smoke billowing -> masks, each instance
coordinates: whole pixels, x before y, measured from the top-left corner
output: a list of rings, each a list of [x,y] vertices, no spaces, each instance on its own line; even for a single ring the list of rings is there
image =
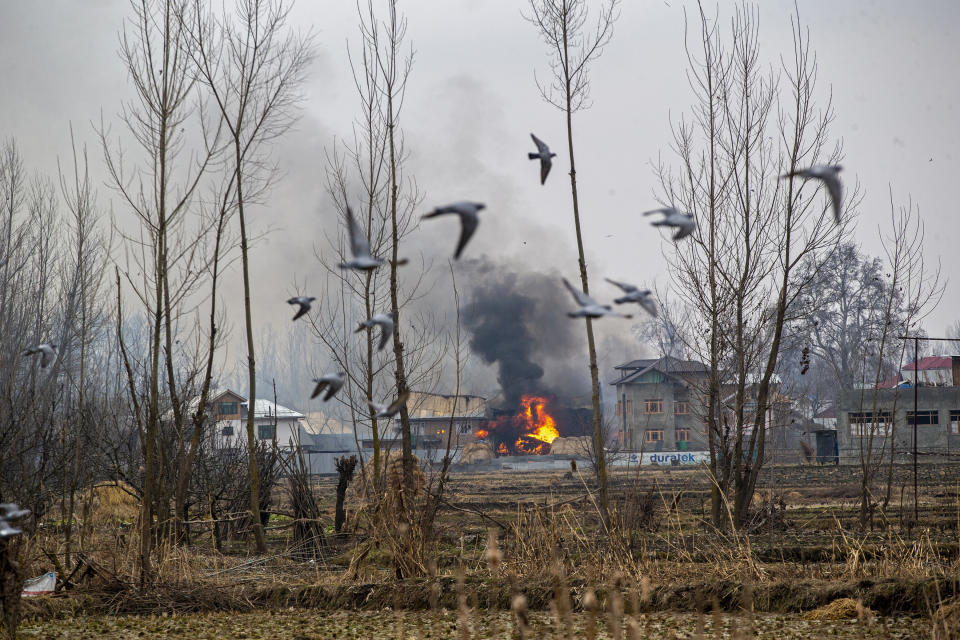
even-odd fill
[[[573,321],[566,316],[567,307],[573,305],[558,276],[533,272],[515,273],[496,266],[486,259],[473,260],[475,285],[463,310],[464,325],[471,334],[470,348],[487,363],[496,365],[503,394],[504,409],[518,408],[524,393],[557,393],[580,394],[589,392],[588,368],[576,366],[576,354],[583,353],[584,358],[582,322]]]

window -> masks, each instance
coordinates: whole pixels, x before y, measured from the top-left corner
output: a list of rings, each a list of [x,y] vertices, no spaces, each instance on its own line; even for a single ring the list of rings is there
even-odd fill
[[[939,415],[938,411],[922,411],[917,411],[916,418],[916,423],[918,426],[927,425],[937,425],[939,422]],[[907,424],[912,426],[914,423],[914,412],[908,411],[906,415],[907,419]]]
[[[676,416],[677,415],[689,415],[690,411],[689,401],[675,401],[674,406]]]
[[[676,439],[678,442],[683,441],[689,442],[691,439],[691,428],[677,428],[675,433],[676,435]]]
[[[860,436],[868,436],[872,433],[874,436],[889,437],[892,426],[892,416],[890,411],[881,411],[875,417],[873,412],[849,412],[848,415],[851,435]]]
[[[275,425],[271,424],[263,424],[258,426],[258,439],[263,440],[272,440],[275,436]]]
[[[619,400],[616,404],[616,416],[621,416],[621,403]]]
[[[645,431],[645,441],[649,443],[658,442],[662,442],[664,439],[664,431],[661,429],[649,429]]]
[[[234,415],[238,413],[238,402],[219,402],[218,413],[221,415]]]
[[[221,431],[221,435],[225,437],[230,437],[234,436],[234,430],[233,426],[224,426]]]
[[[960,435],[960,410],[950,410],[950,433],[953,435]]]
[[[645,413],[650,414],[663,414],[663,399],[645,399],[644,402],[644,407]]]
[[[471,433],[472,429],[471,425],[468,423],[461,423],[459,426],[459,433],[463,434],[470,433]]]

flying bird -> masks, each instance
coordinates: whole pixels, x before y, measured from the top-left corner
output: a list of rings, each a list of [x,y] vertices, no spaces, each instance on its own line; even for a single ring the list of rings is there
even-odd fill
[[[359,333],[365,329],[369,329],[375,326],[381,326],[381,335],[378,347],[378,351],[383,350],[389,340],[393,336],[394,324],[393,313],[380,313],[373,316],[365,321],[360,323],[355,333]]]
[[[11,526],[6,520],[0,518],[0,539],[4,539],[13,537],[21,534],[22,530],[16,528]]]
[[[658,313],[656,304],[653,299],[651,290],[642,290],[631,284],[619,282],[606,278],[606,281],[620,288],[626,295],[615,299],[614,303],[619,304],[634,302],[638,304],[652,316],[657,317]]]
[[[458,244],[454,255],[454,259],[458,259],[466,245],[478,227],[479,222],[478,211],[485,209],[485,204],[481,203],[466,201],[461,201],[441,207],[437,207],[431,212],[423,216],[423,219],[431,218],[448,214],[455,214],[459,216],[461,224],[461,232]]]
[[[664,217],[660,220],[653,222],[651,226],[662,226],[675,227],[677,231],[672,238],[675,242],[693,233],[696,228],[696,224],[693,213],[683,212],[673,207],[666,207],[664,208],[644,212],[644,216],[657,213],[664,214]]]
[[[319,378],[314,379],[316,385],[310,399],[316,398],[325,389],[327,390],[323,398],[324,403],[328,401],[341,389],[345,382],[345,375],[343,371],[338,371],[340,372],[327,374]]]
[[[26,349],[23,353],[24,356],[39,354],[41,354],[40,364],[41,368],[45,368],[56,360],[57,356],[57,345],[53,344],[45,343]]]
[[[4,539],[16,536],[22,534],[21,530],[10,525],[10,521],[14,521],[22,519],[30,514],[30,510],[18,508],[18,505],[10,503],[0,504],[0,539]]]
[[[607,305],[600,305],[589,296],[581,291],[575,288],[563,277],[563,282],[577,303],[581,308],[574,312],[568,312],[568,316],[572,318],[582,317],[597,318],[608,316],[630,318],[633,316],[618,313],[613,311],[611,306]]]
[[[31,511],[28,509],[21,509],[17,504],[11,503],[0,504],[0,519],[11,521],[19,520],[30,515]]]
[[[292,320],[294,321],[309,312],[311,308],[311,303],[316,299],[315,297],[297,296],[298,297],[293,297],[287,300],[287,303],[291,305],[299,305],[299,308]]]
[[[835,221],[837,224],[841,224],[841,208],[843,196],[843,189],[839,174],[842,169],[841,165],[815,165],[809,168],[798,170],[782,175],[781,179],[796,177],[801,177],[805,179],[816,179],[821,181],[826,187],[832,202]]]
[[[371,409],[374,413],[373,417],[382,418],[391,418],[401,411],[405,405],[410,394],[408,390],[401,394],[388,406],[383,404],[371,402],[368,403]]]
[[[353,257],[350,261],[338,264],[341,269],[353,269],[365,271],[373,270],[385,263],[383,259],[372,256],[370,249],[369,241],[356,221],[353,215],[352,209],[348,205],[346,208],[346,218],[350,238],[351,250]]]
[[[541,183],[543,186],[552,166],[552,157],[555,157],[557,154],[550,151],[548,145],[531,133],[531,137],[538,149],[536,153],[528,153],[528,158],[531,160],[539,159],[541,172]]]

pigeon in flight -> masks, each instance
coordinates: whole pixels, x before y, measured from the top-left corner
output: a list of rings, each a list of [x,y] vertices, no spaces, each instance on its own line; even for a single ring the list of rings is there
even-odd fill
[[[41,368],[45,368],[56,360],[57,356],[57,345],[53,344],[45,343],[26,349],[23,353],[24,356],[39,354],[41,354],[40,364]]]
[[[461,201],[441,207],[437,207],[431,212],[423,216],[423,219],[431,218],[447,214],[455,214],[459,216],[461,224],[461,232],[458,244],[454,255],[454,259],[458,259],[466,245],[476,230],[479,223],[478,211],[485,209],[485,204],[481,203],[465,201]]]
[[[19,520],[29,515],[30,511],[26,509],[21,509],[15,504],[10,503],[0,504],[0,539],[4,539],[16,536],[22,534],[21,530],[10,525],[10,521],[14,521]]]
[[[600,305],[589,296],[581,291],[575,288],[563,277],[563,282],[581,308],[574,312],[568,312],[568,316],[572,318],[582,317],[597,318],[608,316],[631,318],[632,316],[619,313],[612,311],[612,307],[605,305]]]
[[[374,417],[381,418],[390,418],[398,414],[405,405],[410,394],[408,390],[398,396],[389,406],[372,402],[368,403],[372,411],[374,411]]]
[[[531,137],[538,149],[536,153],[528,153],[528,158],[531,160],[539,159],[541,171],[541,183],[543,186],[552,166],[552,157],[555,157],[557,154],[550,151],[548,145],[531,133]]]
[[[815,165],[809,168],[798,170],[782,175],[781,179],[796,177],[801,177],[805,179],[816,179],[821,181],[826,187],[832,202],[835,221],[837,224],[841,224],[841,208],[843,196],[843,190],[839,175],[842,168],[840,165]]]
[[[651,290],[642,290],[631,284],[619,282],[606,278],[606,281],[620,288],[626,295],[614,300],[615,304],[622,304],[632,302],[636,302],[653,317],[657,317],[658,313],[656,304],[653,299]]]
[[[346,208],[346,217],[350,239],[351,249],[353,257],[350,261],[339,264],[339,267],[343,269],[353,269],[365,271],[373,270],[384,264],[384,260],[371,255],[369,242],[363,231],[357,223],[354,217],[352,210],[348,205]]]
[[[343,371],[335,373],[327,374],[319,378],[314,379],[316,386],[311,396],[311,399],[316,398],[326,388],[326,393],[323,398],[324,403],[328,401],[341,389],[345,382],[345,375]]]
[[[291,305],[299,305],[299,309],[293,318],[293,322],[310,311],[312,302],[317,298],[314,297],[298,296],[288,299],[287,303]]]
[[[4,539],[13,537],[21,534],[22,530],[16,528],[11,526],[6,520],[0,518],[0,539]]]
[[[393,313],[380,313],[373,316],[360,324],[355,333],[359,333],[365,329],[369,329],[377,325],[381,326],[381,335],[378,347],[378,351],[383,350],[389,340],[393,336],[394,324]]]
[[[663,219],[653,222],[651,226],[667,226],[677,228],[677,232],[671,237],[675,241],[679,240],[693,233],[696,228],[696,223],[692,214],[687,212],[682,212],[673,207],[666,207],[664,208],[644,212],[643,216],[659,213],[664,214]]]
[[[0,519],[11,521],[16,521],[21,519],[30,515],[31,511],[27,509],[21,509],[17,504],[11,503],[0,504]]]

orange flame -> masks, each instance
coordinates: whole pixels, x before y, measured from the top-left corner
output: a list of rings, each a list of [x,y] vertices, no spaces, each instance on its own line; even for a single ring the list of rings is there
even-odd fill
[[[549,446],[559,435],[555,421],[545,410],[547,399],[539,396],[524,395],[521,402],[522,408],[517,417],[523,424],[525,433],[519,437],[515,443],[515,447],[519,452],[535,455],[543,454],[549,452]]]
[[[491,433],[486,429],[481,428],[474,433],[474,437],[480,440],[486,439]]]
[[[509,455],[509,451],[506,446],[505,443],[501,442],[496,452],[500,455]]]

